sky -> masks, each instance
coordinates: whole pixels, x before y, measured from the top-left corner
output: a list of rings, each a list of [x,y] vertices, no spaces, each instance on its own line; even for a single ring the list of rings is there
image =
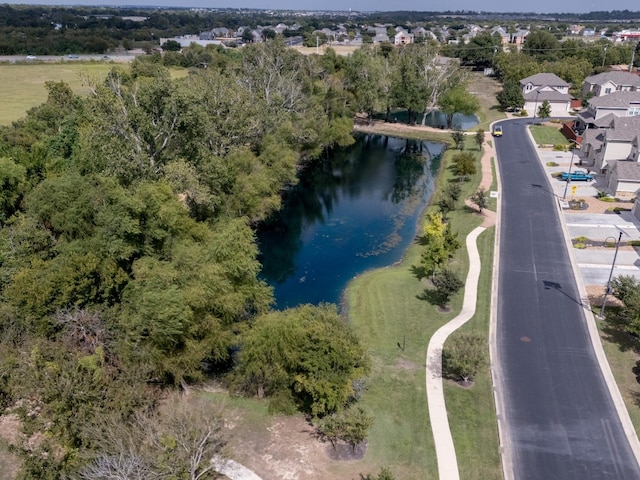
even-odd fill
[[[387,11],[392,10],[435,11],[478,10],[490,12],[583,13],[606,10],[623,10],[640,11],[640,2],[636,0],[613,0],[606,2],[591,0],[543,0],[514,2],[505,0],[449,0],[445,1],[423,0],[405,0],[401,3],[387,0],[213,0],[55,0],[0,0],[0,3],[40,5],[61,5],[78,6],[85,5],[94,6],[98,5],[119,6],[123,5],[222,8],[232,7],[239,8],[314,10],[326,10]]]

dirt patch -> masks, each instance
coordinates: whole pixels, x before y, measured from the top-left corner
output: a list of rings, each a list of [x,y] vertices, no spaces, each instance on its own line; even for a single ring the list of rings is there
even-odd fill
[[[17,414],[8,414],[0,416],[0,477],[4,480],[12,480],[16,478],[20,467],[20,463],[18,457],[8,451],[7,445],[14,445],[18,444],[21,439],[20,428],[20,420]]]
[[[358,447],[354,453],[348,445],[337,445],[335,450],[327,443],[320,441],[315,434],[315,429],[301,416],[274,416],[266,428],[249,425],[240,417],[236,417],[230,424],[231,439],[229,443],[229,455],[235,460],[250,468],[265,480],[340,480],[359,478],[359,473],[368,473],[369,469],[362,459],[365,454],[364,447]]]
[[[585,287],[589,301],[590,305],[593,307],[598,307],[602,306],[603,301],[605,292],[605,286],[599,285],[586,285]],[[607,305],[621,307],[625,305],[617,298],[610,294],[607,297]]]

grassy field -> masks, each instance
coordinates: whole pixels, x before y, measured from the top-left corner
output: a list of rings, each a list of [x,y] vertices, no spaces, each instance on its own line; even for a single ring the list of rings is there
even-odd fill
[[[95,62],[83,64],[77,63],[41,64],[1,64],[0,69],[0,83],[3,87],[0,91],[0,103],[3,107],[0,111],[0,125],[7,125],[25,115],[27,110],[44,102],[47,98],[47,93],[44,82],[51,81],[63,81],[69,84],[75,93],[84,94],[89,92],[88,79],[98,80],[104,78],[108,71],[115,65]]]
[[[4,86],[0,91],[0,125],[9,125],[13,122],[23,117],[30,108],[41,104],[48,98],[44,82],[51,81],[63,81],[69,84],[73,91],[78,94],[87,94],[89,90],[89,82],[101,81],[115,64],[100,62],[73,63],[69,62],[62,63],[10,64],[0,64],[0,84]],[[187,71],[183,69],[171,70],[174,77],[185,76]],[[123,68],[127,66],[116,65]]]
[[[358,46],[344,45],[339,44],[335,44],[330,47],[335,51],[337,55],[344,56],[348,56],[356,50],[362,47]],[[323,55],[327,48],[330,48],[326,45],[317,47],[309,47],[299,46],[293,48],[304,55],[317,54]]]
[[[565,145],[570,145],[570,143],[564,135],[560,132],[559,127],[546,125],[532,125],[530,128],[532,134],[535,140],[538,145],[556,145],[560,144]]]
[[[477,72],[473,72],[470,76],[468,90],[475,93],[480,103],[481,108],[477,115],[480,123],[472,130],[482,129],[488,132],[490,124],[495,121],[505,119],[506,115],[500,110],[495,97],[502,87],[500,83],[493,78],[485,76]]]

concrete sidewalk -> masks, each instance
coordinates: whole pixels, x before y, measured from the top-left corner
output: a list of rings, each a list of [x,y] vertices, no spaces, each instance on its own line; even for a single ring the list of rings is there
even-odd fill
[[[437,330],[430,340],[427,351],[426,362],[426,390],[429,415],[435,446],[440,480],[459,480],[460,478],[455,449],[449,425],[444,395],[442,371],[442,352],[444,343],[449,336],[475,315],[477,296],[477,289],[481,266],[479,254],[476,243],[478,236],[487,229],[483,227],[477,227],[467,236],[466,245],[469,256],[469,270],[466,278],[462,310],[455,318]]]

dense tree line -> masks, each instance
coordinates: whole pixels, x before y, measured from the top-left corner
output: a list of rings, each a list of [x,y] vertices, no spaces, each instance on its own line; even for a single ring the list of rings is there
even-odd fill
[[[0,55],[34,54],[39,55],[59,55],[71,53],[104,53],[119,48],[149,47],[161,37],[170,37],[188,34],[196,34],[216,28],[224,27],[234,31],[243,25],[254,29],[259,25],[275,25],[281,22],[301,25],[300,30],[287,33],[299,35],[326,27],[333,27],[338,22],[349,22],[346,17],[338,18],[329,16],[300,19],[284,12],[275,15],[258,10],[247,13],[230,10],[193,11],[189,9],[155,9],[125,8],[0,5]],[[145,18],[142,22],[127,17]]]
[[[364,102],[348,75],[351,60],[330,54],[322,57],[300,55],[278,40],[249,47],[204,69],[193,69],[186,78],[174,80],[154,55],[134,62],[129,69],[113,68],[104,81],[92,85],[89,97],[77,97],[65,83],[48,82],[48,100],[12,126],[0,129],[0,412],[20,415],[25,441],[13,447],[24,461],[23,478],[56,478],[82,469],[90,457],[96,460],[95,468],[110,465],[114,457],[95,457],[90,453],[105,447],[95,440],[96,419],[108,418],[119,425],[135,425],[134,415],[155,411],[164,390],[187,386],[214,374],[239,394],[267,396],[276,410],[297,410],[319,417],[339,412],[357,396],[356,380],[366,376],[369,364],[363,349],[333,306],[303,307],[271,313],[272,291],[260,278],[254,227],[280,206],[281,192],[297,182],[298,172],[311,162],[327,161],[322,152],[352,144],[353,114]],[[144,465],[160,472],[167,465]],[[45,435],[34,443],[34,431]]]

